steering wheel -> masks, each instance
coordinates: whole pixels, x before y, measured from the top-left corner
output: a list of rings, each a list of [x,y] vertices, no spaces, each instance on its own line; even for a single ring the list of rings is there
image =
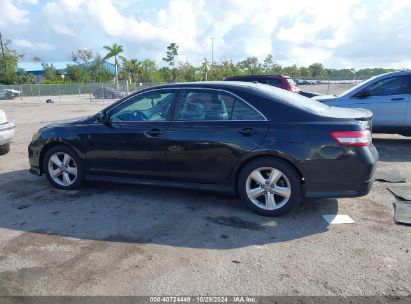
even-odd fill
[[[134,119],[134,120],[139,121],[144,121],[149,119],[147,115],[141,111],[137,110],[136,110],[132,112],[131,113],[131,114]]]

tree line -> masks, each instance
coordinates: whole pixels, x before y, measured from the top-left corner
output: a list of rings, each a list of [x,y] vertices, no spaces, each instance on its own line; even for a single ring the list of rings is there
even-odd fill
[[[356,70],[352,69],[332,69],[326,68],[320,63],[314,63],[306,67],[298,67],[294,64],[290,66],[282,66],[275,61],[272,55],[268,55],[262,62],[256,56],[250,56],[236,63],[230,60],[225,60],[221,62],[209,62],[205,57],[201,64],[196,66],[188,62],[175,62],[178,55],[179,48],[176,43],[172,43],[166,47],[165,55],[161,60],[165,63],[160,67],[157,62],[151,59],[139,60],[123,56],[124,50],[123,46],[116,44],[109,46],[104,46],[105,56],[87,49],[81,49],[73,52],[71,58],[72,64],[69,64],[63,74],[50,63],[45,62],[39,57],[34,57],[32,61],[41,63],[44,73],[42,83],[81,83],[119,81],[127,81],[131,83],[154,83],[200,81],[205,80],[221,80],[231,76],[264,74],[285,75],[290,76],[296,79],[332,79],[336,80],[365,79],[383,73],[393,71],[392,69],[377,68]],[[0,84],[15,84],[34,83],[34,77],[18,67],[18,62],[24,57],[10,47],[11,40],[2,41],[0,33],[0,46],[1,50],[0,61]],[[113,59],[115,70],[114,74],[105,64],[108,59]]]

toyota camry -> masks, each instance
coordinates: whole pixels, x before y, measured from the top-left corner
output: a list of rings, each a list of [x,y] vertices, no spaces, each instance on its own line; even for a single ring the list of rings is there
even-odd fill
[[[28,149],[31,174],[45,175],[52,185],[61,189],[77,189],[87,180],[107,181],[191,188],[236,193],[248,207],[257,213],[268,216],[278,216],[288,212],[305,198],[353,197],[366,195],[371,189],[378,158],[378,154],[372,142],[371,126],[372,112],[362,109],[351,109],[332,107],[296,94],[263,84],[239,82],[199,82],[157,86],[137,92],[118,101],[96,114],[88,117],[55,123],[42,128],[34,135]]]

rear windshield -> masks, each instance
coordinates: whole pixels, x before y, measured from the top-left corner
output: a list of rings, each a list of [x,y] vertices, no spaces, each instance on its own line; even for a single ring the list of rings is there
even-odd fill
[[[255,88],[258,92],[267,97],[275,99],[279,101],[297,108],[304,109],[316,114],[323,113],[331,107],[322,103],[309,98],[303,96],[299,94],[288,91],[271,86],[262,84],[258,84]]]

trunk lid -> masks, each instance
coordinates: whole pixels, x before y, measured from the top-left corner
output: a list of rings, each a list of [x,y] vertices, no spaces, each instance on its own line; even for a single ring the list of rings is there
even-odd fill
[[[322,113],[321,112],[321,116],[333,118],[346,119],[353,119],[357,120],[366,121],[371,120],[373,116],[373,113],[369,110],[361,108],[347,108],[335,107],[331,106],[328,110]]]
[[[350,119],[358,121],[361,125],[364,130],[372,130],[372,121],[373,113],[369,110],[361,108],[348,108],[334,107],[330,107],[328,111],[321,113],[321,116],[326,117],[345,120]]]

